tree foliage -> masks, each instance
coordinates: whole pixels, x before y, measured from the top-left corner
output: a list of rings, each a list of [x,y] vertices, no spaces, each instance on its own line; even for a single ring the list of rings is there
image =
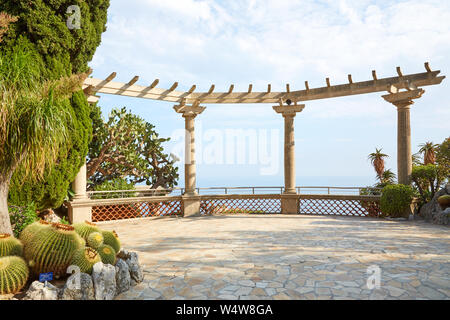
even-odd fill
[[[87,63],[91,60],[101,40],[101,35],[105,30],[109,0],[54,0],[50,1],[38,0],[33,1],[17,0],[5,0],[0,3],[0,11],[4,11],[11,15],[18,17],[17,22],[11,24],[0,45],[0,51],[7,51],[17,43],[20,38],[41,58],[35,69],[46,79],[58,79],[62,76],[68,76],[74,73],[85,72],[88,68]],[[89,116],[91,109],[82,91],[74,94],[65,104],[65,110],[73,119],[65,144],[61,146],[58,156],[52,167],[46,167],[42,181],[38,182],[23,178],[22,173],[18,172],[13,176],[9,198],[11,204],[23,205],[33,201],[39,209],[51,207],[55,208],[60,206],[66,196],[71,183],[74,179],[80,168],[88,151],[88,145],[92,136],[92,126]],[[68,6],[77,5],[81,12],[81,29],[69,29],[67,25],[68,18],[73,14],[67,12]]]
[[[89,148],[87,168],[87,174],[92,187],[117,178],[127,179],[134,184],[144,182],[153,188],[161,187],[168,188],[177,185],[178,173],[178,168],[174,165],[174,161],[169,155],[165,154],[162,144],[170,138],[160,138],[154,126],[140,117],[129,112],[124,108],[112,110],[107,122],[102,121],[100,107],[95,107],[91,115],[93,122],[93,138]]]
[[[382,195],[380,201],[380,207],[381,211],[389,216],[394,217],[401,217],[405,215],[405,211],[411,204],[413,199],[414,193],[413,189],[409,185],[396,184],[385,186],[382,191]]]

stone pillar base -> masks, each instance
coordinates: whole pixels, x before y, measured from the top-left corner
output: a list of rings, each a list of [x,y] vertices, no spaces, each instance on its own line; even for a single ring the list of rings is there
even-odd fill
[[[85,221],[92,222],[92,208],[90,204],[86,203],[86,201],[76,201],[76,200],[69,203],[68,208],[69,221],[71,224],[84,222]]]
[[[199,197],[191,196],[183,196],[182,199],[183,217],[197,217],[201,216],[200,213],[200,199]]]
[[[284,214],[298,214],[299,212],[299,202],[298,195],[296,194],[282,194],[281,197],[281,213]]]

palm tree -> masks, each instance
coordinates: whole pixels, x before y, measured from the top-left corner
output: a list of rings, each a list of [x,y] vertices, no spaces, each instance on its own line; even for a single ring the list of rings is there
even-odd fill
[[[59,147],[66,141],[67,133],[72,124],[72,120],[65,110],[70,97],[74,91],[79,90],[87,74],[75,75],[51,81],[45,81],[42,75],[38,57],[24,46],[19,44],[8,50],[0,53],[0,233],[7,233],[12,234],[7,202],[10,181],[15,170],[21,170],[25,176],[37,179],[41,178],[44,172],[56,159]]]
[[[418,153],[412,154],[412,162],[413,166],[418,166],[422,165],[420,154],[420,152],[416,152]]]
[[[389,169],[384,171],[380,179],[379,178],[380,183],[386,185],[390,184],[394,184],[395,182],[396,177],[395,173],[390,170],[392,169]]]
[[[427,142],[423,144],[421,144],[419,145],[420,149],[419,148],[419,153],[423,153],[424,155],[424,164],[426,165],[431,164],[435,164],[436,159],[435,152],[435,151],[438,146],[437,144],[433,144],[432,142]]]
[[[371,162],[372,166],[373,165],[379,179],[380,181],[382,178],[382,176],[384,172],[385,163],[384,162],[384,158],[386,158],[389,156],[386,154],[384,154],[380,151],[383,149],[377,149],[376,147],[376,151],[374,153],[370,153],[368,157],[368,158]]]

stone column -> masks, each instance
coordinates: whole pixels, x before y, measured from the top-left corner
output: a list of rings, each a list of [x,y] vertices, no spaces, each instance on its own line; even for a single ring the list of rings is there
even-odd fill
[[[294,124],[294,118],[297,112],[300,112],[304,109],[305,105],[296,105],[282,105],[274,106],[273,109],[278,113],[282,114],[284,121],[284,173],[285,189],[281,199],[282,213],[289,214],[298,214],[298,200],[295,182],[295,147]]]
[[[75,193],[72,201],[68,204],[69,210],[69,219],[71,223],[75,223],[87,221],[92,221],[92,208],[88,197],[86,191],[87,180],[86,173],[86,163],[84,163],[80,169],[72,184],[72,188]]]
[[[423,95],[424,90],[420,89],[392,93],[382,96],[385,100],[393,104],[397,109],[397,172],[398,184],[411,185],[412,160],[411,143],[410,111],[410,106],[414,103],[413,100],[419,98]]]
[[[187,217],[190,216],[196,216],[200,214],[200,200],[196,191],[196,174],[195,151],[195,117],[206,109],[198,105],[199,104],[188,106],[184,104],[174,106],[174,108],[177,113],[181,113],[185,120],[185,191],[183,195],[183,216]]]

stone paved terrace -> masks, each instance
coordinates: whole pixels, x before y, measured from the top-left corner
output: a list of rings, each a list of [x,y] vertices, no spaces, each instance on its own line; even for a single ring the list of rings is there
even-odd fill
[[[252,215],[226,215],[191,218],[166,217],[103,223],[103,228],[117,231],[125,248],[137,251],[144,266],[145,281],[116,299],[344,299],[450,299],[450,228],[413,221],[393,221],[369,218],[324,216]],[[367,267],[377,264],[381,269],[381,289],[367,289]]]

